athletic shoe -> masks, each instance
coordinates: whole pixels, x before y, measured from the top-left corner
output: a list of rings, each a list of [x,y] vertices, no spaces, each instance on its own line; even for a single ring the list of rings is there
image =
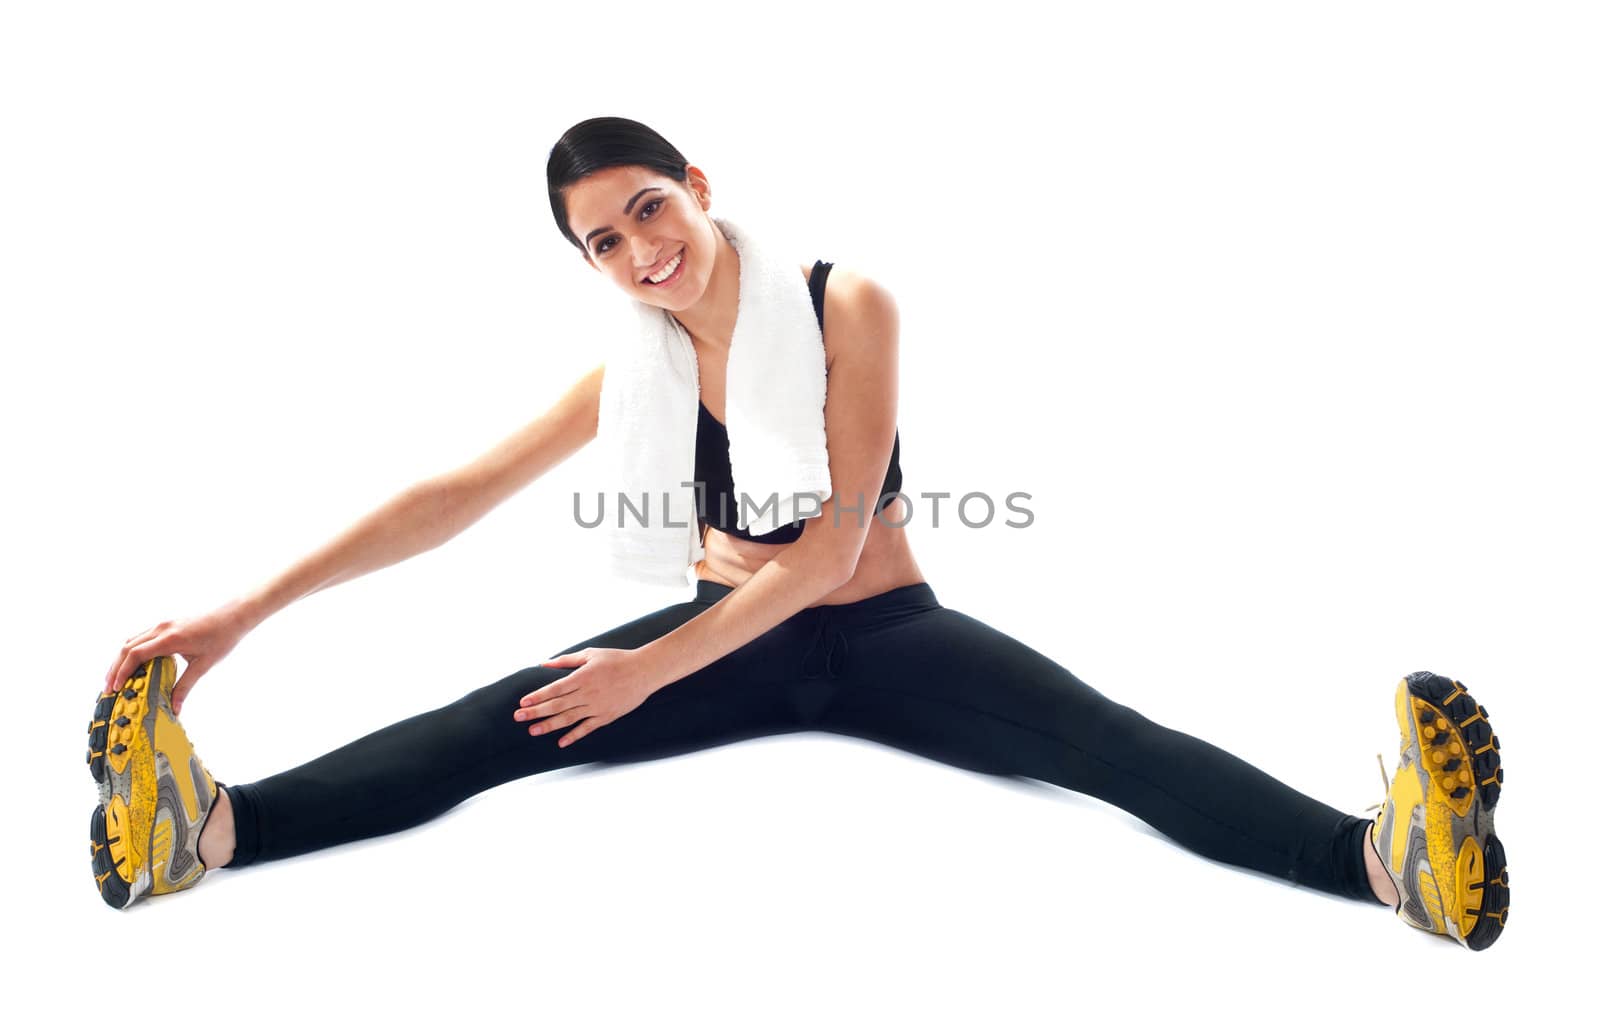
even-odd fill
[[[1475,702],[1462,683],[1424,671],[1404,677],[1396,691],[1396,715],[1401,733],[1400,763],[1392,782],[1385,773],[1386,800],[1367,809],[1380,809],[1371,831],[1375,848],[1401,899],[1395,913],[1408,925],[1454,939],[1472,950],[1483,950],[1500,938],[1509,913],[1509,890],[1504,849],[1494,832],[1493,814],[1503,783],[1498,741],[1487,719],[1487,711]]]
[[[129,676],[122,691],[99,696],[89,730],[87,761],[100,790],[101,801],[92,814],[90,832],[93,873],[102,898],[114,908],[126,908],[147,895],[167,893],[192,887],[207,872],[198,855],[199,837],[217,797],[214,780],[197,756],[172,710],[171,693],[176,677],[175,659],[165,655],[150,660]]]

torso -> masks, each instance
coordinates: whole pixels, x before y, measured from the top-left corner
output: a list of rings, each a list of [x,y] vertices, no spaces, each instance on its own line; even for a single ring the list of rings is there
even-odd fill
[[[866,541],[851,579],[811,606],[851,603],[898,587],[926,581],[912,555],[906,528],[889,525],[905,521],[907,506],[897,497],[883,508],[880,521],[870,521]],[[791,544],[761,544],[734,537],[714,527],[705,526],[705,557],[696,564],[696,576],[701,579],[737,588]],[[702,401],[715,419],[725,422],[726,354],[713,356],[697,343],[695,347],[699,370]],[[838,318],[831,308],[836,300],[836,287],[830,284],[824,293],[825,317]],[[834,356],[825,324],[823,338],[827,365],[831,369]],[[802,267],[809,283],[812,265]]]

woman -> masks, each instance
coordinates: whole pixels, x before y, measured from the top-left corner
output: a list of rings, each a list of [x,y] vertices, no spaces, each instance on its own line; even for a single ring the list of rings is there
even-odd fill
[[[819,262],[800,268],[813,298],[826,364],[825,431],[832,492],[819,516],[757,537],[733,524],[718,502],[731,491],[725,414],[728,353],[740,303],[740,254],[712,217],[710,180],[653,130],[629,120],[603,117],[573,126],[552,149],[546,173],[557,226],[593,268],[638,302],[668,311],[693,340],[701,391],[695,479],[704,480],[695,596],[578,643],[557,656],[260,782],[224,786],[211,778],[176,721],[186,694],[253,627],[294,600],[443,543],[597,436],[603,367],[584,377],[544,415],[460,470],[420,483],[261,589],[196,620],[163,623],[128,640],[108,672],[90,729],[89,761],[103,795],[90,827],[97,886],[113,907],[193,885],[208,869],[278,859],[419,824],[476,793],[524,776],[586,762],[643,760],[767,734],[815,728],[871,739],[975,771],[1026,775],[1096,796],[1131,812],[1195,852],[1334,894],[1395,908],[1407,923],[1481,950],[1499,936],[1509,904],[1503,853],[1491,822],[1500,787],[1498,741],[1462,684],[1424,672],[1402,679],[1396,695],[1403,759],[1375,821],[1346,814],[1300,793],[1214,745],[1155,723],[1095,691],[1049,657],[967,615],[941,606],[914,559],[905,527],[895,414],[898,328],[893,298],[869,278]],[[171,656],[188,659],[180,680]]]

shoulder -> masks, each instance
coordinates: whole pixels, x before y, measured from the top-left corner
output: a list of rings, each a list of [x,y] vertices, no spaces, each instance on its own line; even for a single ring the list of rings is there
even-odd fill
[[[824,291],[824,343],[829,367],[839,353],[855,355],[871,348],[871,353],[893,354],[898,336],[898,309],[891,292],[873,277],[835,264],[829,270]],[[805,271],[808,281],[812,267],[807,265]]]

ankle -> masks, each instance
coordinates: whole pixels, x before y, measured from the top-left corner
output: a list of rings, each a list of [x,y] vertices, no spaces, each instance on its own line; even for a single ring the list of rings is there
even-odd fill
[[[216,796],[199,838],[198,849],[202,864],[209,870],[224,866],[232,860],[235,846],[235,836],[232,804],[225,789],[218,785]]]
[[[1399,907],[1399,893],[1382,862],[1376,846],[1376,840],[1373,834],[1374,824],[1367,832],[1367,845],[1364,852],[1369,884],[1375,896],[1388,907]]]

